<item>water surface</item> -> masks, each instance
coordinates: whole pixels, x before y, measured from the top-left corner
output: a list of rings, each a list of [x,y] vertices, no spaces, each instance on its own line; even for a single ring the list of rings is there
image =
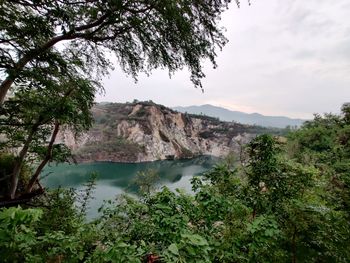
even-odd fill
[[[187,192],[191,192],[191,186],[190,181],[193,176],[201,175],[212,167],[218,160],[215,158],[205,156],[189,160],[170,160],[145,163],[117,163],[101,162],[97,163],[72,165],[66,164],[53,165],[46,168],[43,174],[50,174],[41,181],[46,187],[51,188],[63,187],[66,188],[74,188],[78,190],[84,189],[84,185],[89,180],[91,172],[96,172],[98,176],[96,183],[96,188],[94,192],[94,198],[90,203],[90,208],[88,212],[88,217],[93,217],[97,216],[97,210],[102,204],[104,200],[114,199],[119,194],[124,193],[128,188],[130,192],[132,182],[138,171],[144,171],[148,169],[153,169],[158,172],[160,179],[158,186],[166,186],[173,190],[177,188],[182,189]]]

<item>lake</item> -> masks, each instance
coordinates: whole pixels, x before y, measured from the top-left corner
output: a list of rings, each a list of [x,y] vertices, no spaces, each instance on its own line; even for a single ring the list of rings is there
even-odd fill
[[[84,189],[84,185],[88,180],[92,172],[98,173],[98,177],[96,181],[96,188],[94,192],[94,199],[90,201],[90,208],[88,211],[88,218],[93,218],[98,215],[97,210],[102,204],[104,200],[114,199],[119,194],[123,193],[130,188],[133,179],[139,171],[144,171],[148,169],[153,169],[158,172],[160,179],[158,186],[166,186],[173,190],[177,188],[182,189],[190,193],[191,189],[190,179],[194,176],[200,175],[209,170],[219,159],[208,156],[203,156],[197,158],[186,160],[170,160],[142,163],[116,163],[104,162],[85,164],[61,164],[49,166],[44,170],[43,175],[50,174],[42,180],[43,185],[48,188],[56,188],[60,187],[67,188],[74,188],[78,190]]]

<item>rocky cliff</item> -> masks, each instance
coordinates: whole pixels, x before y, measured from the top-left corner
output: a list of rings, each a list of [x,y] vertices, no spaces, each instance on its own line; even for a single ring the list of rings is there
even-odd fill
[[[106,161],[117,162],[138,162],[168,159],[190,158],[200,155],[224,156],[231,152],[239,152],[241,143],[246,143],[254,137],[257,133],[264,132],[263,128],[230,122],[222,122],[215,118],[205,116],[184,114],[151,102],[96,104],[92,110],[95,121],[94,126],[87,132],[75,138],[72,133],[66,131],[60,134],[59,141],[64,143],[72,149],[75,159],[79,162]]]

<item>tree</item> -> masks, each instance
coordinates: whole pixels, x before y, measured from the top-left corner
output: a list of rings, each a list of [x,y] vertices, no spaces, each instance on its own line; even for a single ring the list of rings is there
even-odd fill
[[[90,109],[93,103],[95,89],[90,80],[83,79],[76,75],[76,71],[72,68],[69,74],[63,75],[57,72],[51,76],[55,76],[54,80],[49,79],[45,79],[45,87],[40,86],[41,81],[29,83],[31,88],[26,85],[16,88],[15,95],[5,102],[1,110],[2,117],[0,120],[1,126],[0,131],[5,137],[2,147],[19,149],[11,175],[9,196],[14,199],[18,186],[18,179],[25,161],[34,161],[32,167],[39,163],[38,167],[34,169],[34,172],[26,186],[27,192],[31,191],[45,165],[50,161],[54,160],[59,161],[65,160],[61,153],[67,155],[67,148],[62,145],[55,145],[55,140],[59,130],[69,127],[69,129],[77,133],[90,127],[92,120]]]
[[[1,121],[6,124],[0,132],[7,135],[7,147],[13,146],[20,149],[12,174],[10,197],[14,198],[21,168],[33,145],[38,149],[44,146],[47,138],[51,137],[45,154],[41,154],[42,161],[34,175],[33,181],[38,177],[38,173],[52,157],[55,139],[59,129],[65,124],[76,127],[82,124],[76,117],[80,105],[69,105],[71,93],[80,94],[82,85],[94,91],[101,87],[99,81],[112,65],[106,56],[107,52],[114,52],[122,69],[136,79],[139,72],[147,73],[157,68],[167,68],[170,73],[187,66],[191,73],[191,79],[196,87],[201,87],[201,80],[204,76],[201,65],[203,59],[209,58],[215,67],[216,48],[221,49],[227,41],[216,23],[222,13],[228,6],[229,0],[209,0],[201,1],[179,0],[139,0],[135,1],[115,0],[104,1],[100,0],[83,1],[69,0],[50,1],[13,0],[0,2],[0,89]],[[93,93],[88,96],[83,92],[79,100],[82,105],[92,105]],[[55,97],[66,112],[51,105]],[[11,89],[15,99],[8,99],[8,103],[4,104],[6,96]],[[88,116],[88,108],[84,108],[81,115]],[[33,187],[32,179],[28,187],[28,191]],[[86,122],[83,127],[89,126],[86,118],[81,119]],[[67,105],[78,108],[66,108]]]
[[[84,65],[82,74],[97,78],[106,72],[111,65],[105,55],[107,51],[113,52],[117,58],[122,70],[136,78],[139,72],[149,73],[153,68],[168,68],[170,73],[187,66],[191,73],[191,79],[195,86],[201,87],[200,79],[204,77],[200,61],[209,57],[215,67],[216,48],[222,48],[227,41],[216,23],[224,9],[228,7],[229,0],[205,0],[201,1],[183,0],[139,0],[135,1],[117,0],[94,0],[88,1],[66,0],[50,1],[12,0],[10,1],[0,1],[0,75],[5,77],[1,79],[0,92],[0,104],[3,104],[6,95],[13,84],[26,83],[29,79],[38,78],[38,70],[43,71],[53,66],[63,71],[73,58],[79,57]]]
[[[160,179],[159,175],[157,171],[153,169],[146,169],[148,170],[138,172],[133,180],[133,185],[137,187],[138,189],[138,193],[144,196],[150,195],[155,189],[156,191],[156,185],[159,181]]]
[[[323,254],[323,260],[328,261],[345,262],[349,259],[348,246],[339,245],[338,241],[349,244],[350,192],[350,182],[349,178],[350,170],[350,128],[348,120],[348,113],[349,109],[346,102],[342,107],[342,115],[326,114],[323,116],[316,114],[314,120],[307,122],[298,130],[288,135],[288,144],[292,144],[296,150],[289,157],[303,165],[314,166],[317,170],[317,176],[313,191],[306,193],[306,197],[292,209],[287,208],[285,214],[289,219],[291,228],[299,240],[305,244],[310,243],[310,240],[314,240],[313,254],[306,255],[314,258],[318,254]]]
[[[350,181],[349,177],[350,171],[350,135],[349,112],[349,106],[346,102],[341,108],[342,114],[340,115],[326,114],[323,116],[317,114],[313,120],[305,123],[301,129],[291,134],[289,140],[297,145],[298,152],[292,157],[303,163],[307,163],[312,164],[319,169],[324,179],[327,186],[328,202],[333,206],[342,211],[347,211],[347,216],[350,220],[350,188]]]
[[[342,113],[344,118],[344,121],[348,124],[350,124],[350,103],[348,102],[349,103],[344,103],[341,108]]]

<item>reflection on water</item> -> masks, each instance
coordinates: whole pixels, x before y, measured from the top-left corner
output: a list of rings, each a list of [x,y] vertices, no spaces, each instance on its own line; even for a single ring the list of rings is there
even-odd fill
[[[157,171],[160,177],[159,186],[165,185],[174,191],[177,188],[190,192],[191,188],[190,181],[193,176],[199,175],[208,170],[217,162],[216,158],[204,156],[189,160],[173,160],[159,161],[147,163],[138,163],[134,164],[128,163],[110,163],[104,162],[88,164],[80,164],[76,165],[62,164],[50,166],[46,168],[43,174],[51,174],[43,179],[42,184],[49,188],[58,188],[56,187],[73,188],[79,190],[83,189],[85,184],[89,178],[91,172],[97,172],[98,176],[94,193],[94,199],[90,204],[91,209],[88,213],[89,218],[97,216],[97,210],[102,204],[103,200],[113,199],[117,195],[123,193],[130,185],[132,180],[136,175],[138,171],[144,171],[148,169],[153,169]]]

